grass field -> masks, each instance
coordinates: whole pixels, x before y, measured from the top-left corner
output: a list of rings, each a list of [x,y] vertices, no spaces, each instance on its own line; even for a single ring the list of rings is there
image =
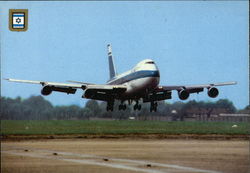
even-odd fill
[[[1,135],[29,135],[42,134],[46,135],[75,134],[224,134],[222,135],[229,134],[235,135],[242,134],[249,134],[249,123],[239,123],[217,122],[171,122],[149,121],[96,121],[74,120],[59,120],[37,121],[5,120],[1,120]],[[233,129],[232,125],[237,124],[238,127],[234,128]]]

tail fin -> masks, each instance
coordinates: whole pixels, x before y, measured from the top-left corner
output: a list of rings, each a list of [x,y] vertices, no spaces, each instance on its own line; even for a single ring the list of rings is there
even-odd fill
[[[115,75],[116,77],[116,70],[114,64],[114,62],[112,54],[112,49],[110,44],[107,45],[108,51],[108,55],[109,65],[110,79],[114,77]]]

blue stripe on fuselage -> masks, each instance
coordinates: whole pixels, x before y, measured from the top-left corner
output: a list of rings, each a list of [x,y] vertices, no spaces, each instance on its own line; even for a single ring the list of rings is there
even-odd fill
[[[129,74],[120,78],[114,79],[110,79],[112,80],[108,81],[108,84],[120,84],[128,82],[136,79],[148,77],[160,77],[159,71],[145,70],[141,70],[143,71],[137,71]]]

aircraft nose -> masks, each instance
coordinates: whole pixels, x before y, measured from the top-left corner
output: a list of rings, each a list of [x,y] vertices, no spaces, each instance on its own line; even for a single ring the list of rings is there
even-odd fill
[[[151,76],[153,77],[148,78],[146,82],[145,80],[147,86],[150,88],[156,88],[154,87],[158,86],[159,82],[159,77],[157,76],[158,77],[154,76],[155,77]]]

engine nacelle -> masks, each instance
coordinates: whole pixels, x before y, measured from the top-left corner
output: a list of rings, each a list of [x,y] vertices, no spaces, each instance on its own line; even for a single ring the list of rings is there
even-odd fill
[[[188,99],[189,95],[190,95],[188,91],[184,89],[183,89],[179,91],[178,94],[178,95],[181,100],[185,100]]]
[[[46,96],[52,93],[52,89],[51,86],[44,86],[41,91],[41,94]]]
[[[208,96],[214,98],[218,96],[219,92],[217,88],[213,87],[212,87],[208,89]]]

